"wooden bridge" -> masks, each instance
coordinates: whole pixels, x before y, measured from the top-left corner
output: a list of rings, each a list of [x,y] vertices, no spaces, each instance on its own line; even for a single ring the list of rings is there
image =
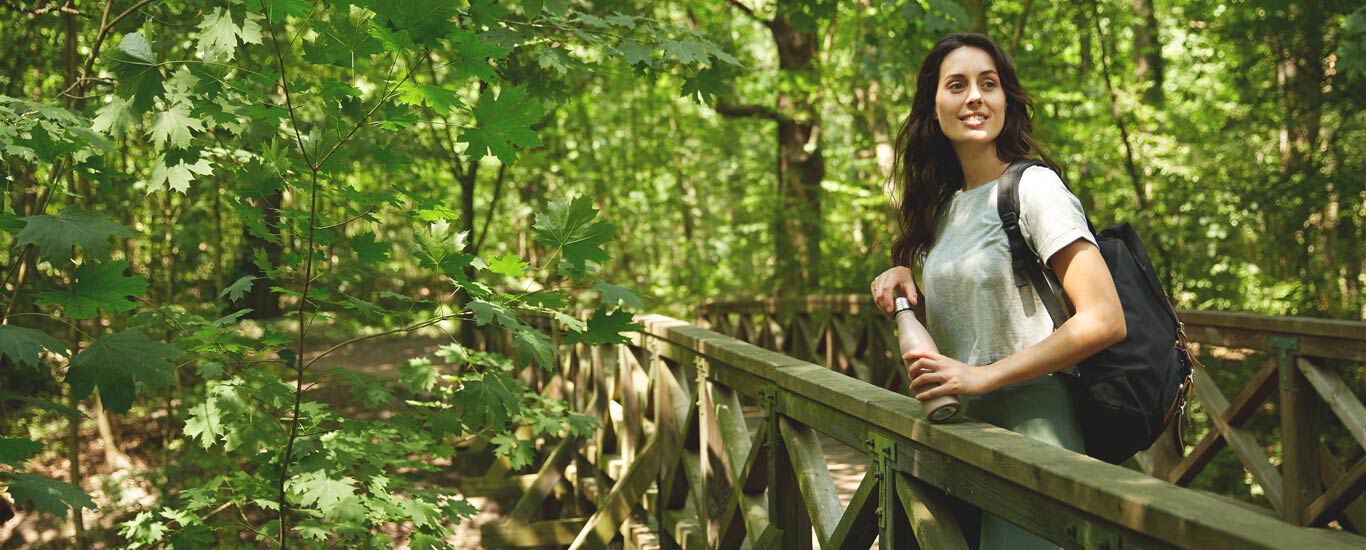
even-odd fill
[[[1191,311],[1180,312],[1207,368],[1197,369],[1195,399],[1204,433],[1185,454],[1145,452],[1129,467],[1113,466],[974,421],[932,425],[923,419],[918,401],[906,395],[892,326],[863,295],[705,304],[695,324],[653,314],[636,318],[646,326],[627,345],[595,347],[562,346],[557,373],[532,384],[603,422],[595,437],[542,442],[538,471],[517,474],[503,460],[464,483],[468,495],[488,495],[504,503],[505,521],[484,527],[484,547],[558,547],[810,548],[974,548],[980,513],[992,513],[1067,548],[1366,548],[1366,504],[1359,498],[1366,483],[1366,409],[1338,369],[1366,361],[1366,323]],[[1185,487],[1226,447],[1236,455],[1265,506]],[[1246,379],[1254,373],[1230,400],[1215,380]],[[851,480],[838,487],[832,468]],[[1266,452],[1279,446],[1280,464]],[[485,342],[494,349],[508,345],[502,340]],[[1268,412],[1280,420],[1266,429]]]

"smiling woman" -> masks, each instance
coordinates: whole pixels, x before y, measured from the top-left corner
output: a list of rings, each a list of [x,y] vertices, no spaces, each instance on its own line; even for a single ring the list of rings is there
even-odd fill
[[[922,402],[948,395],[962,395],[966,415],[1078,453],[1085,450],[1068,385],[1057,373],[1125,337],[1124,316],[1113,281],[1079,202],[1062,183],[1055,166],[1031,137],[1030,98],[1021,86],[1008,57],[984,35],[955,33],[938,41],[921,66],[911,110],[899,134],[895,174],[903,188],[901,208],[902,234],[893,247],[894,266],[873,281],[873,296],[883,310],[891,313],[893,300],[903,294],[921,310],[939,353],[907,353],[912,390]],[[997,182],[1013,161],[1040,159],[1046,165],[1027,168],[1019,177],[1019,224],[1026,242],[1051,269],[1076,314],[1056,329],[1038,293],[1014,283],[1010,246],[997,209]],[[1056,546],[988,513],[981,528],[981,548],[1052,548]],[[922,268],[923,295],[916,284],[912,268]]]

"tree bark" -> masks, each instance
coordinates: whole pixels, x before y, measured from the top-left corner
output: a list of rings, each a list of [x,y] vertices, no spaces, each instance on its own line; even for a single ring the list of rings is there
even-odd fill
[[[254,262],[254,249],[262,249],[271,265],[278,265],[282,255],[282,249],[280,245],[255,236],[244,227],[242,231],[242,254],[239,258],[235,278],[248,275],[258,277],[241,301],[243,307],[253,309],[246,317],[256,319],[265,319],[278,318],[282,313],[279,295],[270,289],[271,285],[263,272]],[[283,200],[283,191],[277,191],[268,196],[251,200],[252,205],[261,208],[263,212],[263,223],[278,234],[277,228],[280,222],[279,208]]]
[[[777,144],[776,174],[777,182],[777,203],[771,225],[774,238],[775,273],[773,279],[773,294],[778,295],[800,295],[820,288],[819,271],[821,261],[822,203],[821,183],[826,172],[820,141],[820,113],[816,92],[821,80],[816,58],[820,50],[820,38],[816,28],[797,28],[792,17],[802,8],[796,0],[782,0],[777,4],[775,17],[770,20],[761,19],[741,4],[731,3],[762,23],[769,29],[778,53],[780,84],[772,108],[755,105],[737,106],[722,102],[717,104],[717,111],[726,116],[758,116],[776,121],[775,136]]]
[[[1153,4],[1155,0],[1132,0],[1133,13],[1139,22],[1134,29],[1134,41],[1133,50],[1135,67],[1134,72],[1136,79],[1145,86],[1143,94],[1143,101],[1149,105],[1160,106],[1164,101],[1163,88],[1165,63],[1161,55],[1161,46],[1158,24]]]

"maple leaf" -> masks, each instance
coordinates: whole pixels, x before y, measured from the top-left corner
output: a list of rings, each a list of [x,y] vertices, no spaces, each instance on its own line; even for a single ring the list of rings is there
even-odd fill
[[[458,3],[454,0],[377,0],[366,6],[382,17],[395,32],[405,33],[417,44],[432,45],[434,41],[449,33],[454,26],[453,22],[458,13],[457,8]]]
[[[140,34],[135,32],[124,35],[116,46],[105,55],[105,61],[118,79],[116,90],[121,97],[131,99],[134,109],[143,113],[152,107],[154,99],[164,93],[163,78],[150,43]]]
[[[251,289],[253,282],[258,278],[254,276],[243,276],[235,281],[220,293],[220,297],[226,296],[230,302],[235,302],[241,299]]]
[[[12,473],[9,480],[4,483],[16,503],[30,503],[40,512],[60,517],[65,516],[69,509],[96,508],[94,501],[90,496],[75,486],[39,475],[23,472]]]
[[[490,261],[488,268],[492,272],[512,277],[517,277],[523,275],[530,266],[516,255],[508,254]]]
[[[229,13],[222,8],[215,8],[197,25],[200,30],[197,39],[197,48],[207,59],[219,61],[228,61],[233,59],[237,45],[238,36],[240,31]]]
[[[539,103],[528,98],[526,88],[512,87],[503,90],[496,97],[493,90],[484,90],[473,109],[476,120],[476,128],[463,128],[459,141],[470,144],[467,152],[475,162],[491,153],[505,164],[512,164],[517,158],[515,147],[534,147],[542,144],[538,135],[529,127],[542,117],[543,111]]]
[[[412,358],[399,367],[400,382],[416,392],[423,392],[430,391],[435,385],[440,375],[428,358]]]
[[[627,307],[642,311],[645,307],[641,301],[631,290],[624,287],[610,284],[602,281],[597,281],[591,289],[600,291],[602,303],[610,308]]]
[[[63,342],[42,331],[11,325],[0,325],[0,355],[7,357],[13,362],[37,367],[40,353],[44,349],[67,356],[67,349]]]
[[[74,319],[88,319],[96,317],[101,309],[109,313],[128,311],[137,307],[127,296],[139,296],[146,292],[149,283],[140,276],[124,276],[123,272],[128,268],[128,261],[119,260],[98,264],[84,264],[75,271],[75,284],[68,289],[40,292],[36,294],[38,305],[55,305],[61,307],[65,316]]]
[[[461,416],[454,409],[444,409],[431,412],[428,416],[427,423],[432,432],[433,436],[439,440],[446,434],[453,434],[458,435],[462,433]]]
[[[326,63],[348,68],[354,68],[358,61],[365,60],[384,50],[384,44],[370,33],[370,19],[361,10],[347,14],[335,14],[327,21],[314,21],[311,26],[318,37],[305,49],[305,59],[313,63]]]
[[[68,207],[57,216],[39,215],[24,217],[25,227],[17,236],[18,244],[36,244],[40,258],[57,263],[65,263],[70,261],[71,248],[78,245],[83,249],[87,257],[97,259],[107,258],[110,248],[107,238],[111,236],[132,237],[133,233],[119,225],[103,214],[81,210],[74,207]]]
[[[185,420],[183,434],[192,439],[198,439],[205,450],[210,449],[216,443],[224,429],[224,422],[221,416],[221,412],[213,398],[191,408],[189,414]]]
[[[705,45],[699,41],[686,38],[682,40],[661,39],[660,46],[666,56],[672,57],[682,64],[704,64],[708,59],[706,52]]]
[[[500,371],[491,370],[481,374],[467,375],[462,381],[461,388],[450,397],[450,404],[463,411],[463,422],[473,433],[488,428],[500,429],[520,412],[520,402],[516,395],[517,386],[514,381]]]
[[[192,163],[182,160],[173,166],[166,166],[165,161],[165,155],[161,155],[153,164],[151,173],[147,181],[147,192],[152,193],[168,187],[173,190],[186,194],[196,175],[213,175],[213,167],[206,158],[201,158]]]
[[[117,412],[127,412],[131,406],[135,393],[135,383],[140,383],[152,390],[164,389],[173,382],[171,360],[181,355],[181,351],[174,346],[153,341],[135,328],[102,336],[71,360],[65,379],[71,388],[72,396],[78,400],[86,397],[98,386],[104,407]]]
[[[299,493],[301,503],[306,506],[315,507],[330,517],[336,517],[342,512],[347,501],[355,499],[355,479],[345,476],[338,479],[332,479],[323,471],[315,471],[300,475],[293,484],[293,488]]]
[[[489,58],[500,59],[506,57],[510,50],[500,45],[485,43],[474,32],[462,30],[451,34],[447,38],[455,53],[455,57],[449,64],[453,71],[461,78],[476,77],[487,83],[496,83],[500,79],[495,67],[488,62]]]
[[[491,27],[495,25],[497,21],[508,14],[508,9],[504,6],[494,0],[471,0],[469,10],[470,15],[475,24],[481,26],[487,26]]]
[[[630,338],[623,333],[633,332],[644,328],[644,324],[633,322],[633,314],[619,309],[610,313],[602,309],[598,309],[588,322],[588,330],[581,333],[571,333],[566,335],[566,339],[571,341],[578,340],[589,345],[598,345],[612,343],[630,343]]]
[[[108,102],[100,107],[96,112],[96,116],[92,121],[92,130],[108,135],[117,134],[130,127],[137,120],[131,102],[121,97],[111,96]]]
[[[634,40],[630,39],[625,39],[614,48],[624,57],[627,64],[633,66],[639,65],[646,67],[653,67],[656,63],[655,58],[651,55],[653,50],[643,46]]]
[[[377,242],[375,234],[371,232],[367,232],[356,235],[349,240],[352,247],[356,252],[359,260],[364,264],[371,265],[387,260],[390,254],[391,243],[383,242]]]
[[[169,144],[177,148],[184,148],[189,146],[192,136],[192,131],[204,129],[202,121],[190,115],[189,108],[183,103],[175,103],[168,109],[157,114],[148,131],[154,145],[164,146]]]
[[[425,105],[442,115],[448,115],[453,109],[462,105],[455,91],[435,85],[427,84],[416,84],[408,82],[401,87],[398,98],[401,103],[412,105]]]
[[[43,447],[41,443],[24,438],[0,437],[0,464],[5,464],[17,467],[22,465],[32,456],[41,451]]]
[[[551,201],[547,212],[536,214],[534,227],[537,231],[534,240],[554,249],[560,249],[573,274],[582,274],[586,272],[585,262],[590,260],[600,264],[612,258],[601,246],[610,240],[616,228],[612,224],[595,220],[598,212],[592,205],[592,201],[584,196],[571,199]]]
[[[513,434],[501,433],[493,437],[492,441],[495,445],[495,455],[509,458],[513,469],[519,469],[531,463],[534,449],[530,442],[518,439]]]
[[[546,335],[537,330],[529,328],[525,328],[517,331],[513,343],[516,350],[516,360],[519,365],[535,364],[548,371],[554,369],[554,348],[552,343]]]
[[[699,104],[708,105],[714,103],[717,97],[725,95],[727,90],[719,71],[712,69],[701,71],[693,76],[685,78],[681,93],[682,97],[694,98]]]

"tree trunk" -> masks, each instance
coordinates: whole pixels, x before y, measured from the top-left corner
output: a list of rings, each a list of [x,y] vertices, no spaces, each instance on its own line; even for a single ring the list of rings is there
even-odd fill
[[[278,265],[282,255],[282,246],[252,235],[244,226],[242,238],[242,255],[239,259],[234,278],[248,275],[262,278],[254,282],[241,301],[243,307],[253,309],[247,318],[260,319],[278,318],[282,313],[279,296],[269,288],[273,285],[265,278],[265,274],[254,262],[254,252],[257,248],[264,250],[267,261],[273,266]],[[261,208],[263,212],[263,223],[278,234],[277,228],[280,222],[279,207],[283,200],[283,191],[278,191],[266,197],[252,200],[252,205]]]
[[[775,102],[775,110],[786,115],[778,119],[776,131],[777,144],[778,207],[774,217],[776,273],[775,295],[800,295],[819,288],[820,252],[822,216],[821,184],[826,172],[820,142],[820,111],[815,102],[814,91],[819,84],[820,74],[816,62],[820,44],[817,32],[794,29],[789,15],[798,9],[790,2],[783,2],[770,26],[778,52],[781,83]]]
[[[1132,0],[1133,13],[1139,22],[1134,30],[1134,40],[1133,51],[1135,66],[1134,74],[1137,80],[1145,86],[1143,94],[1144,103],[1155,106],[1160,106],[1164,100],[1162,88],[1164,76],[1164,62],[1162,57],[1158,23],[1152,0]]]

